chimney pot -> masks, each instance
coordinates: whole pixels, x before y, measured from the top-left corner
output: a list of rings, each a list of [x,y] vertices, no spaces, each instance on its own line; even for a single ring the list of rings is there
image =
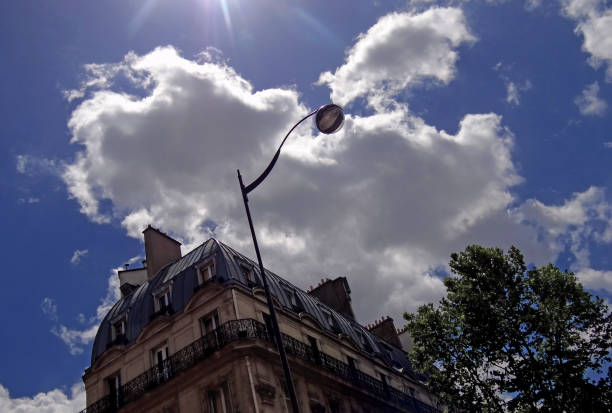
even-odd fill
[[[129,263],[125,263],[127,264],[124,264],[124,269],[127,270],[128,269],[130,264]]]
[[[315,297],[320,301],[353,320],[356,320],[352,309],[350,297],[350,290],[348,286],[348,283],[345,277],[338,277],[333,280],[322,278],[316,289],[309,292],[313,297]]]

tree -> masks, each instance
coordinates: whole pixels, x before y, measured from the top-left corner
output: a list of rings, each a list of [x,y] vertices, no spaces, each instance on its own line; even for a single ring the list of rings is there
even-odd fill
[[[471,245],[464,252],[451,254],[450,268],[455,275],[443,280],[448,292],[436,308],[433,304],[421,306],[415,314],[404,314],[414,344],[410,359],[417,370],[425,374],[428,386],[439,395],[443,403],[452,408],[469,411],[496,412],[508,411],[583,412],[612,411],[610,370],[603,374],[610,363],[610,349],[612,345],[612,319],[603,300],[586,292],[573,273],[561,271],[551,264],[528,271],[520,251],[513,246],[506,255],[501,249]]]

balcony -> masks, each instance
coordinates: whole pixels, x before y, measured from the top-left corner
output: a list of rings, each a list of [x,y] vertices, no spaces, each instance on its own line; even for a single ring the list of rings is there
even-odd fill
[[[107,413],[116,412],[124,406],[165,383],[207,358],[215,352],[233,342],[247,340],[258,339],[272,341],[264,324],[252,319],[229,320],[214,331],[200,338],[168,358],[161,365],[153,367],[122,386],[118,394],[109,395],[93,403],[79,413]],[[379,398],[400,406],[411,411],[427,413],[440,413],[440,411],[429,406],[409,395],[393,388],[386,386],[381,381],[358,370],[339,360],[319,351],[313,351],[312,347],[283,333],[282,337],[287,354],[293,356],[302,361],[327,371],[373,394]]]
[[[197,285],[193,288],[193,291],[194,293],[206,287],[211,284],[219,282],[218,276],[215,275],[210,278]]]
[[[125,334],[120,334],[116,336],[115,339],[109,342],[106,347],[107,349],[113,346],[118,345],[126,345],[128,342],[127,338]]]
[[[160,316],[165,315],[169,316],[173,314],[174,314],[174,310],[171,304],[162,307],[157,311],[150,315],[150,321],[151,321]]]

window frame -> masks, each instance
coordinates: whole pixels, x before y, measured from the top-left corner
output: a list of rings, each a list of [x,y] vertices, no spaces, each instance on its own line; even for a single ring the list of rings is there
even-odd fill
[[[121,404],[121,371],[119,370],[104,378],[107,394],[110,400],[113,407],[119,408]]]
[[[215,387],[206,390],[206,404],[208,413],[233,413],[234,411],[233,404],[231,400],[231,391],[228,380],[225,380]]]
[[[212,259],[206,260],[199,264],[196,269],[197,275],[197,281],[198,285],[202,285],[211,280],[217,275],[215,271],[216,267],[214,258]]]
[[[257,284],[257,280],[256,278],[254,266],[244,263],[241,262],[239,265],[241,273],[244,278],[247,285],[252,286],[256,286]]]
[[[204,336],[210,333],[215,332],[221,323],[218,308],[212,311],[199,318],[199,322],[200,326],[201,336]],[[206,331],[206,325],[205,323],[210,320],[212,325],[211,331]]]
[[[155,294],[155,300],[156,312],[159,312],[171,308],[172,303],[170,286],[166,288]]]
[[[126,333],[127,321],[127,315],[122,315],[111,322],[111,342],[113,342],[117,340],[121,337],[125,337]],[[117,332],[117,328],[119,324],[120,328],[120,333]]]

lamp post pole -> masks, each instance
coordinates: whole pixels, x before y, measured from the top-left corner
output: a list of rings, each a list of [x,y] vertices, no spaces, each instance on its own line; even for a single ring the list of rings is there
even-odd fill
[[[344,115],[342,110],[338,105],[328,104],[314,111],[297,122],[289,131],[281,143],[271,162],[260,176],[247,186],[244,185],[240,171],[237,169],[237,173],[245,209],[256,254],[267,301],[274,338],[280,357],[287,388],[291,402],[293,413],[300,413],[297,397],[280,330],[277,318],[259,248],[255,232],[248,202],[248,193],[255,189],[267,176],[274,166],[280,154],[281,149],[288,137],[295,128],[305,120],[311,116],[316,114],[316,120],[317,128],[323,133],[328,134],[336,132],[342,127],[344,120]]]

